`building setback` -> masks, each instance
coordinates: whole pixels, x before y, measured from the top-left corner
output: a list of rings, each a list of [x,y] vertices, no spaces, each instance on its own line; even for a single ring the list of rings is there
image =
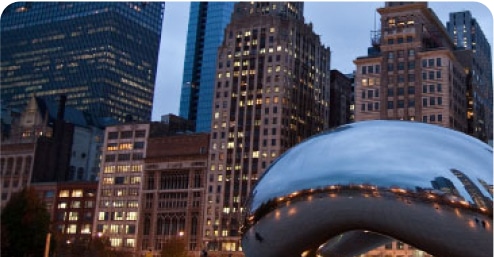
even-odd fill
[[[380,41],[372,47],[369,56],[357,58],[354,62],[357,67],[355,79],[355,121],[380,119],[412,120],[435,124],[464,132],[467,130],[466,109],[466,74],[455,53],[455,48],[444,27],[431,9],[429,9],[426,2],[400,3],[391,4],[387,2],[385,7],[377,9],[381,16],[381,22]]]
[[[206,206],[204,218],[203,237],[206,248],[210,251],[218,251],[237,254],[241,251],[239,230],[245,211],[243,207],[253,186],[271,162],[292,146],[311,136],[329,128],[330,54],[329,48],[322,45],[319,36],[314,33],[312,25],[304,23],[302,2],[240,2],[235,5],[231,21],[225,30],[225,37],[218,51],[213,100],[208,178],[206,186]]]
[[[164,4],[157,2],[141,3],[119,2],[18,2],[8,5],[2,14],[1,41],[1,75],[2,79],[1,96],[2,105],[22,109],[33,95],[47,97],[54,101],[57,96],[63,94],[67,95],[67,105],[99,117],[110,117],[122,121],[131,117],[135,120],[149,121],[151,116]]]
[[[190,7],[188,28],[181,94],[179,115],[182,117],[191,121],[195,124],[195,131],[200,132],[206,132],[210,131],[212,104],[216,68],[217,50],[223,39],[224,29],[229,22],[233,8],[234,2],[191,2]]]
[[[152,251],[155,256],[160,254],[162,250],[166,251],[165,243],[174,238],[185,240],[188,252],[195,252],[197,257],[202,247],[202,228],[205,197],[205,186],[208,157],[209,134],[189,134],[150,138],[148,142],[143,183],[142,196],[143,200],[140,217],[139,242],[139,249],[143,252]]]

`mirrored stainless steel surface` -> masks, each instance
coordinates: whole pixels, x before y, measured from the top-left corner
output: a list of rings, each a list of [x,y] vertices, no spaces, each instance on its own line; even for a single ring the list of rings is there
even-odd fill
[[[286,256],[300,256],[304,251],[317,249],[336,236],[351,230],[366,230],[400,239],[439,256],[457,250],[452,244],[463,237],[459,233],[476,238],[477,249],[464,249],[459,252],[473,256],[487,256],[478,253],[484,244],[488,244],[490,249],[483,249],[492,257],[492,200],[493,168],[492,147],[472,137],[450,129],[424,123],[401,121],[365,121],[346,125],[310,138],[289,150],[270,166],[253,189],[243,230],[242,245],[247,256],[277,256],[282,253]],[[277,243],[280,248],[290,249],[295,254],[273,248],[265,249],[257,238],[263,237],[258,230],[268,230],[271,236],[283,233],[299,234],[303,239]],[[436,229],[435,233],[443,233],[444,240],[437,240],[434,244],[423,241],[419,235],[425,228],[419,225],[422,218],[429,227],[437,225],[450,226],[452,230]],[[382,215],[387,216],[389,224],[380,219]],[[314,228],[308,219],[320,224]],[[298,225],[303,227],[292,228],[280,227]],[[339,245],[332,243],[332,248],[337,249]],[[370,220],[366,215],[377,215]],[[408,213],[419,217],[407,217]],[[473,242],[464,247],[474,246]],[[319,236],[309,234],[318,232]],[[416,223],[416,227],[407,226]]]

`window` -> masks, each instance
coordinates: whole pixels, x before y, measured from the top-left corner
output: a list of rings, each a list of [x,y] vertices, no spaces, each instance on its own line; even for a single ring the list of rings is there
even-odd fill
[[[427,93],[427,85],[423,85],[423,88],[422,93]]]
[[[408,94],[411,95],[415,94],[415,87],[413,86],[409,86],[408,89]]]
[[[442,105],[442,97],[437,97],[437,105]]]
[[[435,86],[431,84],[430,86],[429,84],[429,91],[430,93],[434,93],[435,89]]]
[[[389,45],[394,44],[394,39],[388,39],[388,44],[391,44]]]
[[[428,117],[427,116],[423,116],[422,122],[423,122],[427,123]]]
[[[366,74],[367,72],[367,66],[363,66],[361,67],[362,73],[362,74]]]
[[[76,189],[72,191],[72,195],[70,196],[75,197],[83,197],[83,190],[81,189]]]
[[[430,67],[434,67],[434,59],[428,59],[428,66]]]
[[[436,77],[437,79],[441,79],[442,78],[442,74],[440,70],[436,71]]]
[[[130,160],[130,154],[128,153],[126,154],[118,154],[118,161],[126,161]]]
[[[413,37],[411,36],[407,36],[406,39],[407,43],[409,43],[413,42]]]
[[[393,109],[394,108],[393,104],[394,106],[393,101],[388,101],[387,104],[387,109]]]
[[[390,96],[394,96],[394,89],[392,88],[388,88],[387,92],[388,98]]]
[[[144,142],[135,142],[134,145],[134,149],[143,149],[144,147]]]
[[[116,156],[113,154],[108,154],[110,155],[106,155],[105,158],[105,162],[114,162],[116,160]]]
[[[108,135],[108,139],[118,139],[118,132],[109,132]]]
[[[405,40],[401,37],[400,36],[397,40],[398,45],[399,44],[402,44],[404,41]]]
[[[442,122],[442,115],[440,114],[437,115],[437,120],[438,122]]]
[[[60,190],[60,192],[58,194],[59,197],[69,197],[69,190]]]
[[[133,134],[133,131],[123,131],[121,132],[120,133],[120,138],[125,139],[132,138]]]
[[[436,65],[437,67],[441,67],[442,65],[441,58],[437,58],[436,61]]]
[[[415,53],[414,49],[409,49],[408,52],[408,56],[414,56],[415,54]]]
[[[404,100],[398,100],[397,104],[397,108],[404,108]]]
[[[427,98],[424,98],[422,99],[423,103],[422,102],[423,107],[427,107]]]

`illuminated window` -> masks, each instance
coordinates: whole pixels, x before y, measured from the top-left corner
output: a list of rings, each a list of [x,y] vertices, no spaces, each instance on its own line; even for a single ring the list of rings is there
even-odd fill
[[[69,220],[72,221],[77,221],[78,219],[78,212],[69,212]]]
[[[75,224],[70,224],[69,226],[68,224],[67,230],[67,234],[75,234],[77,229],[77,225]]]
[[[113,184],[114,179],[111,177],[106,177],[104,178],[103,179],[103,185],[109,185]]]
[[[105,166],[104,169],[104,173],[114,173],[116,169],[116,167],[114,166]]]
[[[112,247],[120,247],[122,244],[122,238],[110,238],[110,243]]]
[[[91,224],[83,224],[81,228],[81,232],[79,233],[84,234],[91,234]]]
[[[114,151],[118,150],[118,144],[116,143],[108,143],[107,146],[107,151]]]
[[[65,202],[61,202],[59,203],[58,204],[58,209],[63,209],[67,208],[67,203]]]
[[[138,208],[138,201],[128,201],[127,206],[129,208]]]
[[[133,144],[131,143],[121,143],[120,145],[119,143],[118,149],[121,150],[132,150]]]
[[[114,215],[114,220],[123,220],[124,216],[124,212],[115,212]]]
[[[133,220],[131,221],[137,220],[137,212],[127,212],[127,215],[126,220]]]
[[[74,201],[71,203],[71,207],[74,208],[80,208],[81,206],[81,202],[79,201]]]
[[[59,193],[59,197],[69,197],[69,190],[61,190]]]

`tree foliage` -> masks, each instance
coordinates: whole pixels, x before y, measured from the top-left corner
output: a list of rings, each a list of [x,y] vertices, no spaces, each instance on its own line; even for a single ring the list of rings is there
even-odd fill
[[[175,237],[168,240],[163,244],[161,252],[161,257],[188,257],[187,245],[185,240],[184,239]]]
[[[50,219],[50,215],[43,202],[38,196],[37,192],[31,188],[24,188],[23,190],[13,195],[2,211],[1,216],[1,250],[2,256],[17,257],[31,256],[34,257],[43,256],[45,247],[46,237],[49,231]]]

